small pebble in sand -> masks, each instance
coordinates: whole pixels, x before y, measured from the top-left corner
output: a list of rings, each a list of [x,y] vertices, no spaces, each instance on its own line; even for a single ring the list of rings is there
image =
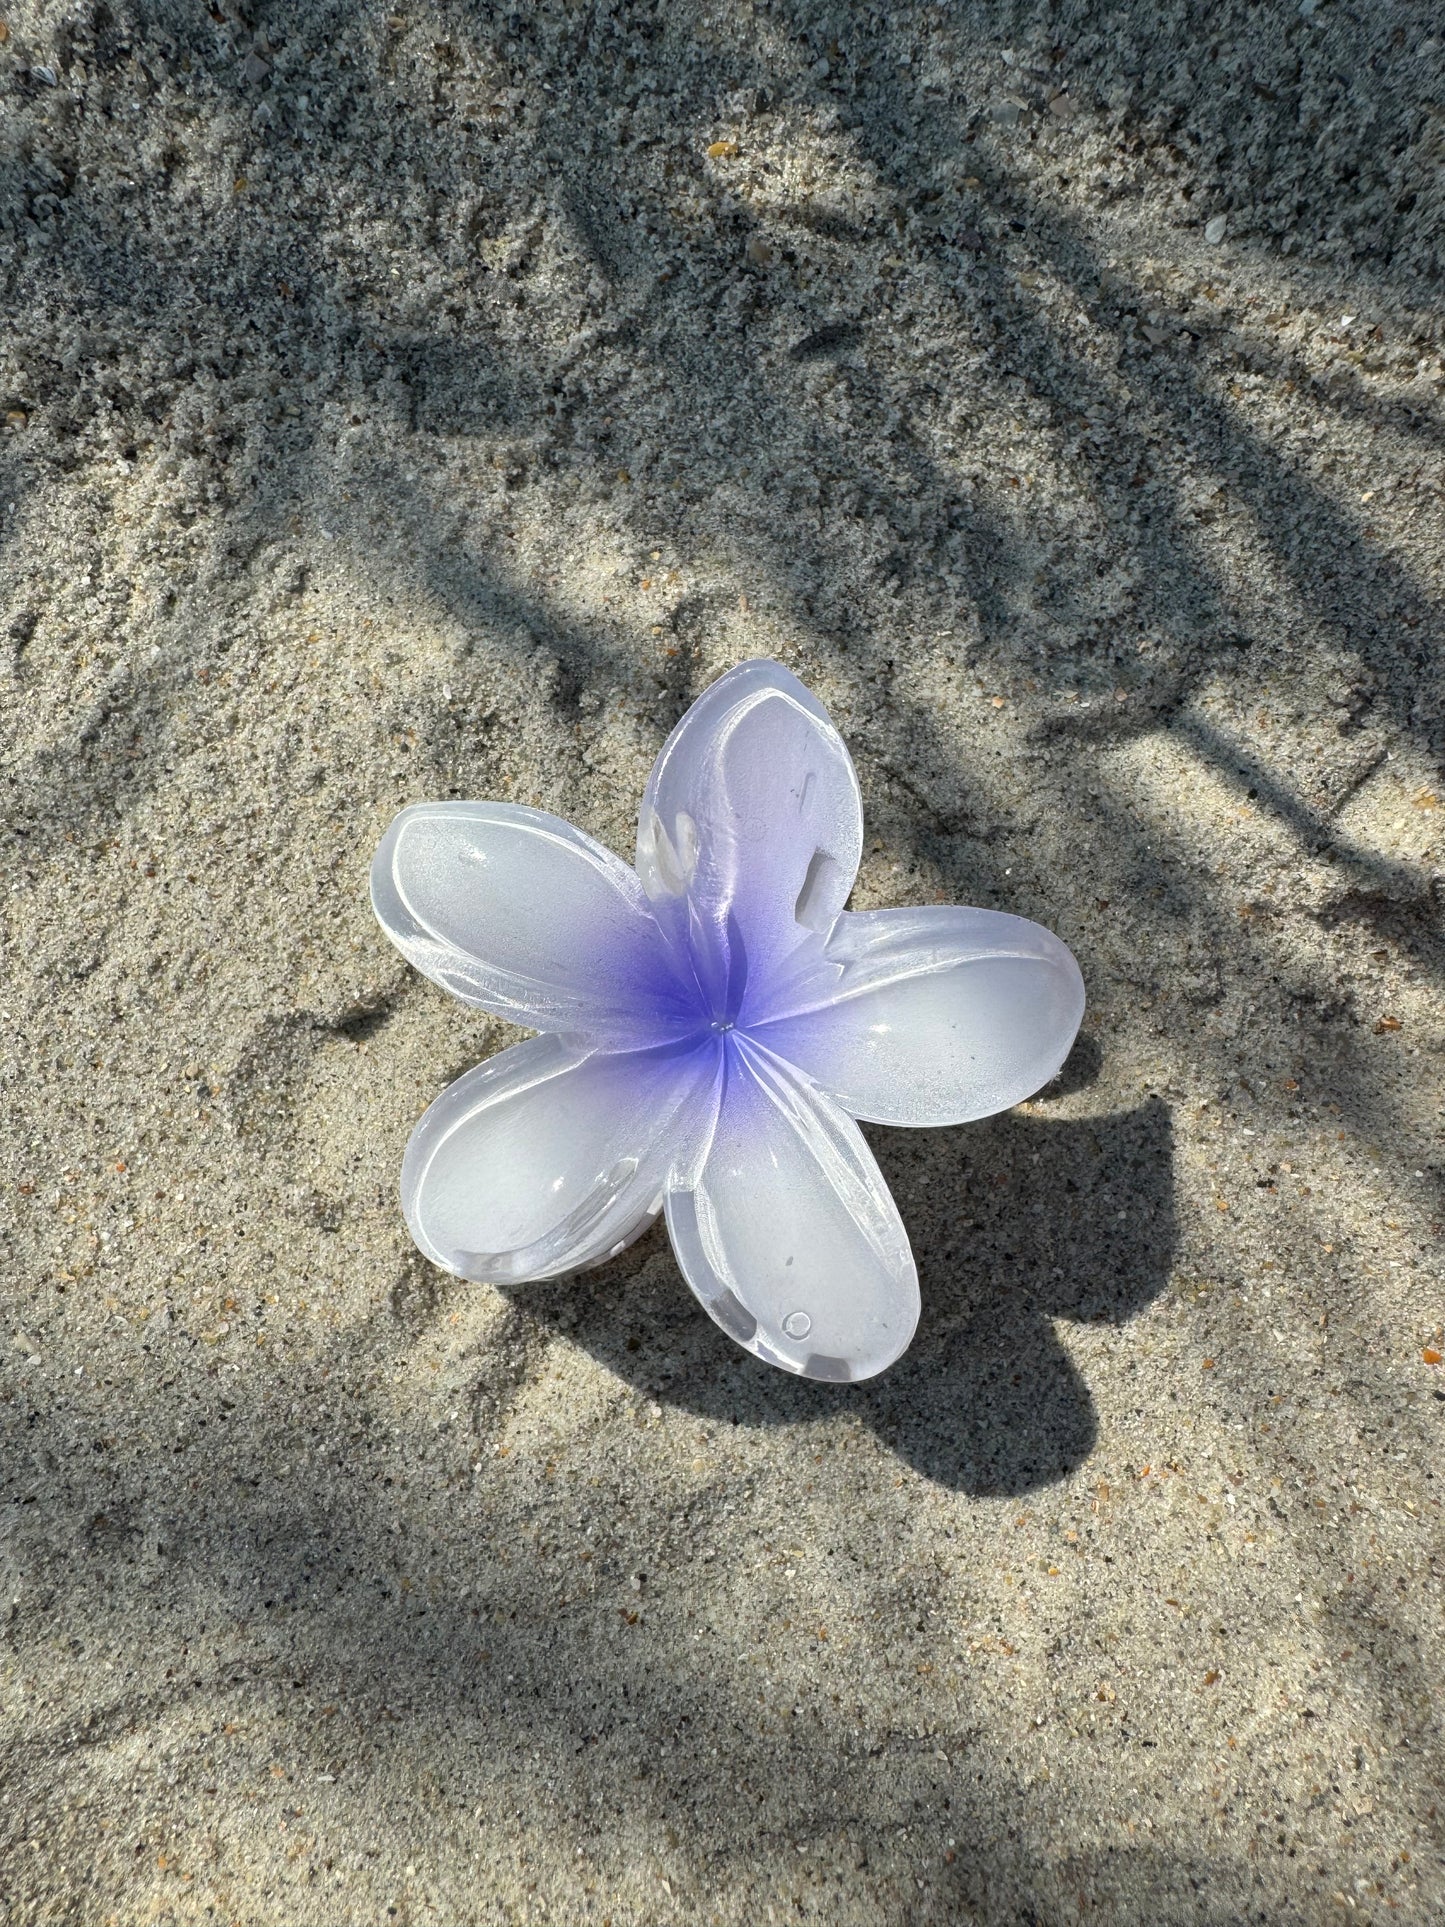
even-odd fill
[[[1212,217],[1206,224],[1204,230],[1204,239],[1211,245],[1216,245],[1224,239],[1227,230],[1228,218],[1226,214],[1222,214]]]

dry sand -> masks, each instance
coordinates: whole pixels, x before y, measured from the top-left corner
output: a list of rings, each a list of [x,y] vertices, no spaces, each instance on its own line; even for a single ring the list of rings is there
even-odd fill
[[[1442,62],[1430,8],[1403,4],[773,5],[21,3],[0,46],[0,646],[5,794],[0,1912],[7,1922],[1067,1923],[1422,1922],[1443,1917],[1441,1531],[1442,907]],[[857,755],[870,829],[857,903],[975,901],[1047,920],[1079,955],[1092,1008],[1061,1084],[983,1127],[871,1135],[915,1239],[925,1310],[914,1350],[866,1388],[808,1387],[745,1358],[700,1312],[655,1233],[605,1272],[511,1294],[445,1280],[411,1252],[396,1201],[405,1137],[441,1084],[509,1039],[400,965],[367,908],[369,854],[398,806],[432,796],[517,796],[570,816],[625,852],[649,762],[688,701],[729,664],[758,653],[786,660],[827,700]]]

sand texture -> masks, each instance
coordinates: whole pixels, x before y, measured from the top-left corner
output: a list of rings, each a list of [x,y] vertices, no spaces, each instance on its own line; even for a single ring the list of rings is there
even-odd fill
[[[1445,1918],[1442,1529],[1445,973],[1445,370],[1441,357],[1445,28],[1405,0],[911,6],[420,0],[3,0],[0,45],[0,679],[4,873],[0,1059],[0,1918],[11,1923],[596,1923],[601,1927],[1424,1923]],[[442,1085],[519,1034],[467,1011],[401,963],[370,914],[366,868],[395,810],[427,797],[513,797],[560,813],[630,855],[641,786],[668,729],[717,673],[759,654],[787,662],[826,700],[857,757],[868,825],[855,905],[972,901],[1047,921],[1078,954],[1091,1007],[1064,1076],[1017,1111],[962,1130],[868,1132],[914,1239],[925,1311],[912,1352],[865,1387],[805,1385],[748,1359],[700,1311],[657,1230],[597,1274],[508,1292],[447,1279],[411,1250],[396,1195],[408,1131]]]

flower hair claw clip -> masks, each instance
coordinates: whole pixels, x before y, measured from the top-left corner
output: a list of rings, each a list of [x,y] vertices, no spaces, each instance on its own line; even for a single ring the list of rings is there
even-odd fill
[[[712,1318],[753,1355],[796,1374],[837,1382],[870,1378],[907,1349],[919,1315],[919,1281],[904,1224],[857,1122],[936,1127],[978,1119],[1022,1101],[1064,1063],[1084,1012],[1084,985],[1071,951],[1048,930],[1016,916],[960,906],[846,911],[863,844],[860,791],[849,753],[820,702],[780,664],[751,660],[717,680],[686,712],[660,752],[641,805],[635,870],[578,828],[538,810],[502,802],[445,802],[407,807],[387,830],[371,869],[372,902],[382,926],[409,962],[466,1002],[539,1032],[460,1076],[422,1115],[404,1155],[401,1202],[415,1243],[438,1265],[469,1278],[517,1285],[604,1262],[638,1236],[661,1208],[682,1274]]]

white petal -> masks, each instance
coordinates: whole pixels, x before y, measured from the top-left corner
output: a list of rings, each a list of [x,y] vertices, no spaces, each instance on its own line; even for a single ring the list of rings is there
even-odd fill
[[[827,930],[841,911],[856,874],[862,843],[861,803],[852,760],[824,708],[794,675],[771,661],[751,661],[721,677],[690,707],[665,744],[649,779],[639,819],[637,870],[661,920],[693,951],[706,998],[729,1016],[736,1017],[745,981],[763,982],[808,933]]]
[[[1069,1053],[1084,1012],[1084,985],[1075,959],[1058,937],[1028,920],[983,909],[929,907],[846,914],[839,922],[810,981],[795,997],[802,1009],[756,1027],[756,1038],[825,1088],[851,1115],[886,1124],[935,1126],[979,1119],[1020,1102],[1054,1077]]]
[[[901,1218],[857,1125],[792,1070],[744,1039],[728,1042],[723,1097],[711,1143],[694,1187],[669,1189],[666,1206],[670,1236],[686,1279],[718,1324],[754,1355],[804,1376],[834,1380],[862,1380],[884,1369],[908,1347],[920,1313],[917,1274]]]
[[[394,819],[373,860],[371,883],[374,911],[394,943],[424,973],[465,1000],[531,1028],[580,1033],[606,1041],[631,1041],[690,1023],[687,1001],[637,877],[618,857],[569,823],[534,809],[498,802],[457,802],[413,805]]]
[[[555,1275],[600,1261],[632,1240],[659,1208],[664,1187],[705,1140],[715,1106],[718,1048],[715,1044],[620,1053],[588,1050],[544,1035],[511,1047],[454,1081],[423,1115],[408,1145],[402,1171],[402,1206],[416,1244],[438,1264],[464,1276],[508,1284]]]

